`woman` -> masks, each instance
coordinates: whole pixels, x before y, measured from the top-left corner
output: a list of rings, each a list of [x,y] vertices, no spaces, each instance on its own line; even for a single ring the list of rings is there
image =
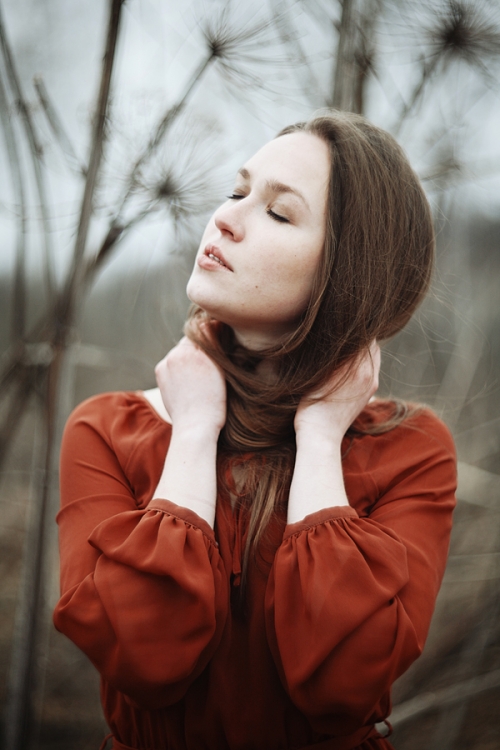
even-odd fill
[[[434,244],[429,207],[415,175],[395,140],[360,117],[332,112],[285,130],[240,169],[232,195],[214,214],[204,233],[187,292],[194,305],[183,340],[156,366],[157,391],[105,394],[83,403],[69,419],[62,450],[60,531],[62,595],[54,621],[90,658],[101,674],[102,702],[116,750],[218,750],[306,748],[338,750],[391,748],[378,729],[390,712],[390,687],[422,651],[446,561],[455,489],[455,457],[449,432],[429,410],[372,399],[377,387],[380,355],[377,343],[404,327],[428,287]]]

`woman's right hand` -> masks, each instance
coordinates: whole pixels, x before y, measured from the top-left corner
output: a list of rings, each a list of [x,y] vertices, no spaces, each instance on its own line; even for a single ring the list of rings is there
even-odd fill
[[[206,428],[212,427],[218,434],[226,422],[226,384],[222,371],[202,350],[186,337],[183,337],[179,343],[156,365],[155,372],[157,382],[164,403],[174,426],[181,429],[188,429],[202,425]]]

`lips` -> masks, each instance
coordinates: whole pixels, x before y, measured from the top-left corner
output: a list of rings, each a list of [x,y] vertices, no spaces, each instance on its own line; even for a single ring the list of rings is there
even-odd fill
[[[231,271],[233,271],[232,267],[229,264],[224,257],[219,248],[210,244],[206,246],[204,251],[204,255],[212,260],[216,262],[221,266]]]

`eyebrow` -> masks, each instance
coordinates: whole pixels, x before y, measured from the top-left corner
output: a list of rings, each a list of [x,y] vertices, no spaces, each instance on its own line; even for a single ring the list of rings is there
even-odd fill
[[[309,204],[301,192],[290,186],[273,179],[266,180],[266,186],[273,192],[279,194],[284,193],[288,193],[296,195],[300,199],[302,200],[308,210],[310,211]],[[251,176],[249,171],[244,167],[243,167],[237,171],[243,178],[248,180]]]

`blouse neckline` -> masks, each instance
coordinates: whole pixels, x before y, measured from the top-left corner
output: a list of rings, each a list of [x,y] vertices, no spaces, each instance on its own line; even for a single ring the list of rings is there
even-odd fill
[[[150,412],[162,423],[168,425],[172,428],[172,423],[164,418],[157,410],[148,398],[145,396],[144,391],[138,390],[132,392],[140,401],[147,405]]]

